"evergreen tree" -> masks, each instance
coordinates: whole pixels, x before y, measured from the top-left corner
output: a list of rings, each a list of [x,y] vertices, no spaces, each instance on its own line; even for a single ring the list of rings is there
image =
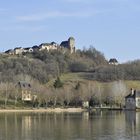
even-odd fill
[[[63,84],[59,77],[57,77],[57,78],[54,83],[54,85],[53,83],[54,88],[59,88],[63,87]]]
[[[79,90],[80,86],[80,83],[78,82],[75,87],[75,90]]]

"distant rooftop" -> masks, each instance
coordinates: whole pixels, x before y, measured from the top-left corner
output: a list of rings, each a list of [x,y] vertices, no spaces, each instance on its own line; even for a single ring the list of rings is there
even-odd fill
[[[111,58],[109,61],[109,63],[118,63],[117,59],[115,58]]]

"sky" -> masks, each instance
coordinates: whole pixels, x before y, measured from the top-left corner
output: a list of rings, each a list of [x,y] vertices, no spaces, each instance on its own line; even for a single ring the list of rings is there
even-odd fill
[[[32,47],[32,46],[54,41],[61,44],[61,41],[67,40],[71,36],[75,37],[76,42],[76,48],[82,49],[83,47],[87,48],[92,45],[93,46],[104,54],[107,59],[113,58],[117,58],[119,62],[126,62],[130,60],[140,59],[140,0],[0,0],[0,51],[2,52],[8,49],[12,49],[16,47]]]

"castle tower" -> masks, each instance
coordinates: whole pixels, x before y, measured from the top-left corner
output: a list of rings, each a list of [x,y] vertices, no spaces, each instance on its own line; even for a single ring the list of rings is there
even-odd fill
[[[71,53],[75,53],[75,39],[72,37],[71,36],[68,40],[68,46],[70,50]]]

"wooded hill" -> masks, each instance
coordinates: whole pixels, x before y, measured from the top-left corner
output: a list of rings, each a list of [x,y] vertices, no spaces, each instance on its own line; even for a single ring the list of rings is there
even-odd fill
[[[41,83],[45,84],[53,78],[55,78],[59,76],[64,73],[71,72],[92,72],[99,66],[103,65],[107,65],[107,62],[103,54],[95,49],[96,48],[91,48],[83,51],[79,50],[78,49],[77,53],[70,54],[69,52],[59,51],[38,51],[31,53],[27,53],[23,55],[2,55],[0,59],[0,81],[3,82],[14,82],[20,80],[25,80],[21,78],[23,78],[27,76],[31,77],[33,79],[37,80]]]
[[[109,65],[108,62],[104,56],[101,52],[92,47],[91,48],[82,50],[77,50],[77,52],[72,54],[68,52],[60,51],[39,51],[31,53],[27,53],[23,55],[1,55],[0,58],[0,81],[3,82],[16,82],[20,80],[25,80],[25,77],[29,77],[38,81],[41,83],[45,84],[54,78],[58,77],[64,74],[72,72],[87,72],[91,74],[83,74],[83,78],[87,79],[92,80],[107,82],[119,80],[140,80],[140,60],[138,60],[119,65],[117,66],[113,65]]]

